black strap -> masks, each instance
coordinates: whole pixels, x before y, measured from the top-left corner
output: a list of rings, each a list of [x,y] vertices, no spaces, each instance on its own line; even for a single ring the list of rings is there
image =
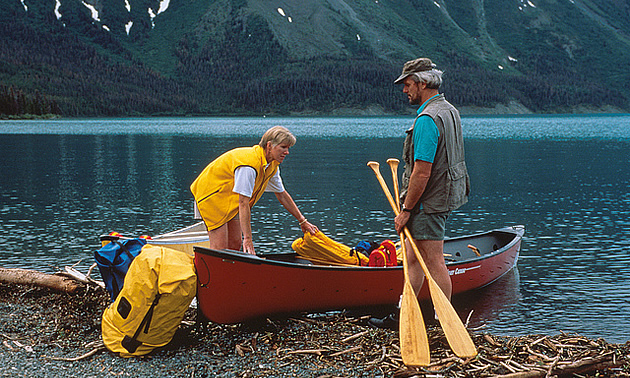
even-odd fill
[[[114,301],[115,301],[115,297],[117,297],[120,292],[121,287],[120,289],[118,286],[117,281],[113,267],[109,267],[110,273],[112,277],[112,281],[111,279],[112,285],[112,294],[116,296],[111,300]]]
[[[151,323],[155,308],[158,303],[161,296],[158,292],[156,296],[143,321],[145,324],[144,331],[142,331],[146,334],[148,333],[149,329]],[[136,335],[135,333],[134,338],[136,338],[140,329],[138,329],[137,331],[136,329]],[[142,326],[142,322],[141,325],[139,326]]]
[[[120,248],[119,252],[116,253],[116,256],[118,256],[123,252],[125,252],[130,259],[133,260],[134,258],[134,256],[133,255],[125,245],[117,241],[114,241]],[[129,242],[133,241],[134,240],[129,240]]]
[[[161,295],[157,293],[155,298],[149,309],[146,314],[135,333],[133,337],[133,339],[137,339],[138,336],[140,332],[144,325],[144,333],[148,333],[148,332],[154,311],[154,309],[158,303]]]
[[[149,309],[132,337],[125,336],[121,344],[131,353],[134,353],[135,351],[142,343],[137,341],[138,336],[144,327],[144,334],[148,333],[154,311],[154,310],[158,303],[161,296],[158,292]]]

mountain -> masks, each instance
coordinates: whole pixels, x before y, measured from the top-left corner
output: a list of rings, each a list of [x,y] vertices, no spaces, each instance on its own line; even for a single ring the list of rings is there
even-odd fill
[[[299,0],[0,0],[0,114],[55,113],[67,116],[325,114],[399,114],[411,111],[398,87],[392,83],[406,60],[427,55],[445,72],[443,90],[449,100],[465,112],[535,113],[630,111],[630,0]]]

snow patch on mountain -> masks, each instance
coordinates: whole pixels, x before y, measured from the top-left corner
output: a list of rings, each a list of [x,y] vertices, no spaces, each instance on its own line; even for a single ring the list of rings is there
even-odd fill
[[[148,8],[148,13],[150,17],[151,21],[152,28],[156,27],[155,26],[155,20],[154,22],[155,17],[161,13],[165,12],[168,8],[170,4],[170,0],[161,0],[158,8],[157,12],[152,9],[153,8]]]
[[[535,4],[530,0],[520,0],[521,4],[521,5],[518,6],[519,10],[523,11],[525,8],[529,7],[533,8],[537,8]],[[573,2],[571,0],[569,1]]]
[[[282,16],[287,18],[288,22],[291,23],[293,22],[293,20],[291,16],[287,16],[287,15],[284,10],[284,9],[279,7],[278,9],[277,7],[277,12]]]
[[[99,13],[98,11],[93,5],[89,4],[84,1],[81,3],[91,11],[91,15],[93,19],[94,20],[100,22]]]
[[[54,12],[57,19],[58,21],[62,16],[62,14],[60,12],[61,2],[60,0],[56,0],[56,2]]]
[[[162,13],[167,10],[170,4],[170,0],[161,0],[159,6],[157,13],[158,15],[161,13]]]

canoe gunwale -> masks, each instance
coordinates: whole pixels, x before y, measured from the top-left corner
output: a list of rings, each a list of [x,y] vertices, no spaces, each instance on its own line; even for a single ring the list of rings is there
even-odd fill
[[[230,260],[259,265],[265,264],[302,269],[331,270],[335,271],[338,270],[344,271],[351,270],[367,270],[374,271],[383,270],[402,269],[401,265],[390,267],[379,267],[357,266],[346,265],[342,266],[334,265],[319,265],[308,263],[290,262],[270,258],[295,255],[293,252],[253,255],[245,254],[239,251],[225,249],[223,250],[217,250],[201,246],[194,246],[193,252],[221,258],[225,260]],[[509,242],[498,249],[489,253],[485,253],[478,257],[456,261],[451,261],[446,263],[447,268],[451,268],[459,265],[480,262],[492,258],[505,252],[521,241],[524,231],[524,226],[512,226],[471,235],[452,238],[445,240],[445,242],[479,238],[479,237],[488,236],[498,232],[503,232],[514,235]]]

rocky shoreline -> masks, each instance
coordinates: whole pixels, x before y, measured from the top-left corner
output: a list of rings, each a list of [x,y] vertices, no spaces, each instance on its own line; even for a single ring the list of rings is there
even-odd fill
[[[366,377],[505,377],[515,378],[563,376],[572,377],[630,377],[630,344],[609,344],[602,339],[593,340],[577,335],[502,337],[473,332],[473,339],[480,353],[476,358],[466,360],[453,356],[439,327],[432,325],[428,328],[433,364],[423,369],[405,367],[400,356],[397,332],[366,327],[366,317],[339,312],[323,314],[308,314],[287,318],[266,319],[254,324],[225,325],[196,323],[196,311],[190,310],[174,339],[169,345],[142,358],[119,358],[105,349],[100,340],[100,316],[110,300],[103,289],[83,285],[75,294],[55,292],[42,287],[1,283],[0,291],[0,375],[15,377],[109,377],[113,376],[152,377]]]

